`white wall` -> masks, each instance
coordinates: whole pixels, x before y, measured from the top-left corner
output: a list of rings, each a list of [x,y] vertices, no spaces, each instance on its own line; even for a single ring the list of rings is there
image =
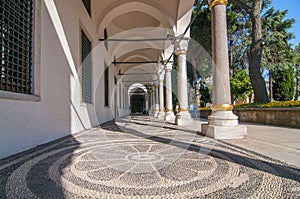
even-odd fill
[[[0,158],[4,157],[32,148],[36,146],[82,130],[90,128],[112,119],[111,111],[104,107],[104,95],[103,80],[98,81],[99,74],[103,74],[105,54],[97,54],[97,58],[93,58],[94,62],[93,69],[94,74],[93,81],[93,87],[96,91],[93,105],[81,103],[81,90],[77,72],[80,68],[81,60],[80,48],[81,42],[80,31],[82,27],[95,46],[99,45],[95,22],[91,20],[84,8],[80,0],[43,0],[38,8],[41,12],[40,20],[41,32],[36,38],[40,37],[40,55],[36,54],[35,56],[40,58],[40,64],[37,66],[40,70],[40,77],[34,76],[39,79],[40,87],[40,101],[26,101],[0,98]],[[111,70],[110,75],[110,83],[111,89],[114,84],[114,75],[115,71]]]

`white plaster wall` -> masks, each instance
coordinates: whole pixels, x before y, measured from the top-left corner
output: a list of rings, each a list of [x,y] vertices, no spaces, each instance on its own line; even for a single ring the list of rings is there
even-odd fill
[[[35,77],[40,79],[40,101],[36,102],[0,98],[0,158],[8,156],[34,147],[41,144],[49,142],[67,135],[87,129],[112,119],[111,112],[104,107],[104,95],[103,82],[100,82],[99,90],[95,94],[95,99],[93,105],[81,103],[81,90],[77,73],[81,65],[80,54],[81,41],[80,32],[81,26],[88,36],[93,42],[94,47],[99,45],[95,22],[90,18],[82,5],[81,0],[46,0],[42,0],[40,5],[41,13],[40,24],[41,22],[41,32],[40,37],[41,43],[40,62],[40,66],[34,66],[40,68],[40,77]],[[105,56],[99,55],[94,59],[93,68],[94,75],[103,73],[104,63]],[[110,87],[114,84],[114,75],[115,71],[111,70],[110,76]],[[98,77],[93,76],[93,88],[96,88],[96,81]]]

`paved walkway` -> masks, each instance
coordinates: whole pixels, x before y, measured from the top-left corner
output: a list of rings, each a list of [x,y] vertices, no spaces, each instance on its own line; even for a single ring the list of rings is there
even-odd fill
[[[295,166],[300,168],[300,129],[279,127],[270,126],[264,125],[251,124],[242,124],[247,126],[248,132],[246,139],[238,140],[226,140],[226,142],[231,144],[245,148],[267,156],[276,159],[283,161],[287,164]]]
[[[67,137],[26,152],[0,160],[0,198],[300,198],[300,168],[288,165],[280,161],[269,158],[256,152],[243,148],[243,146],[256,147],[249,144],[251,139],[255,139],[270,145],[254,135],[268,126],[256,129],[257,126],[249,127],[249,137],[242,142],[234,140],[218,141],[197,135],[197,132],[200,128],[200,121],[195,121],[190,127],[178,127],[147,116],[135,116],[122,119],[116,123],[110,122],[98,127],[73,136]],[[287,149],[292,147],[296,153],[298,149],[297,139],[293,145],[281,140],[276,143],[271,143]]]

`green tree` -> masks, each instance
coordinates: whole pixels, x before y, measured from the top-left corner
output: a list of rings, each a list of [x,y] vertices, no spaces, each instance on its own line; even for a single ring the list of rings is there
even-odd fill
[[[250,35],[249,28],[249,22],[247,17],[244,12],[236,12],[233,10],[231,10],[232,6],[228,8],[230,10],[227,12],[228,34],[229,56],[229,60],[230,74],[231,78],[235,73],[248,68],[246,52],[247,51],[251,41],[248,35]]]
[[[294,100],[298,100],[298,99],[300,96],[300,43],[295,47],[294,54],[294,69],[295,85],[295,93]]]
[[[227,8],[228,36],[229,59],[230,73],[231,78],[241,71],[248,69],[247,73],[250,77],[250,81],[254,92],[254,102],[265,102],[269,101],[266,85],[262,73],[265,68],[270,69],[274,69],[289,68],[291,64],[292,51],[288,42],[293,36],[286,30],[293,25],[294,19],[285,19],[287,11],[275,11],[274,8],[267,9],[271,4],[271,0],[232,0]],[[191,28],[191,36],[211,53],[211,15],[209,10],[207,4],[203,4],[204,0],[197,0],[195,4],[195,12],[201,9]],[[276,70],[270,72],[275,75]]]
[[[208,3],[206,0],[196,0],[194,4],[193,17],[193,22],[191,26],[191,37],[201,45],[205,50],[211,54],[211,15],[209,14]],[[198,82],[200,75],[204,76],[203,72],[203,66],[206,61],[200,58],[202,53],[201,50],[193,53],[198,54],[188,58],[191,60],[195,60],[188,64],[188,78],[190,82],[194,89],[195,93],[195,98],[198,108],[202,102],[201,103],[200,92],[201,89]],[[196,49],[196,48],[190,46],[189,48]],[[198,62],[201,61],[201,63]]]
[[[211,103],[211,97],[209,89],[204,79],[202,78],[200,82],[200,101],[201,107],[205,107],[206,103]]]
[[[285,19],[288,12],[287,10],[284,11],[276,10],[272,7],[268,9],[262,17],[263,27],[264,27],[263,31],[264,37],[266,44],[263,51],[263,64],[269,71],[269,82],[270,100],[273,101],[273,90],[272,86],[274,81],[273,78],[278,72],[282,73],[282,70],[287,69],[293,67],[294,52],[288,42],[288,41],[295,36],[287,30],[292,27],[295,21],[294,19]]]
[[[234,74],[235,75],[231,77],[230,82],[231,88],[232,102],[236,101],[237,100],[244,100],[248,98],[253,91],[253,90],[249,76],[246,70],[242,70],[238,72]]]
[[[287,69],[283,69],[278,71],[274,78],[273,93],[274,91],[274,99],[277,101],[285,101],[292,100],[294,96],[295,85],[293,72],[293,68],[289,68]]]
[[[205,0],[196,0],[194,5],[193,16],[195,18],[191,26],[191,38],[198,42],[205,50],[211,54],[212,52],[212,48],[211,19],[211,13],[208,7],[208,2]]]
[[[261,61],[263,45],[264,41],[262,36],[261,15],[261,10],[270,4],[270,0],[231,0],[232,4],[228,7],[230,11],[228,16],[229,48],[230,49],[229,56],[231,72],[236,72],[235,69],[239,70],[249,66],[249,71],[251,82],[253,86],[255,95],[255,102],[267,102],[268,100],[267,92],[264,80],[261,73]],[[205,6],[200,8],[201,12],[192,27],[191,32],[192,38],[196,40],[210,52],[211,52],[211,20],[208,8],[209,7]],[[204,2],[200,0],[197,0],[194,7],[199,10],[199,2]],[[244,62],[246,54],[249,63]],[[251,40],[249,39],[249,35],[251,36]],[[252,43],[250,45],[245,43]]]
[[[294,23],[294,19],[286,19],[287,11],[282,11],[276,10],[272,7],[266,11],[263,11],[270,6],[271,0],[232,0],[233,3],[230,9],[237,14],[232,14],[233,18],[229,18],[228,23],[232,20],[243,24],[239,27],[244,33],[240,38],[236,39],[238,42],[233,42],[233,47],[229,49],[234,49],[238,47],[238,51],[233,52],[234,56],[239,55],[243,55],[243,49],[237,44],[244,42],[244,46],[248,46],[246,51],[247,57],[246,65],[248,61],[250,78],[254,91],[255,97],[254,102],[266,102],[266,93],[264,80],[262,77],[262,72],[265,67],[270,71],[270,96],[272,97],[273,90],[272,85],[273,80],[272,77],[276,75],[277,70],[281,70],[291,68],[293,57],[293,53],[291,47],[288,42],[294,35],[288,32],[288,30]],[[246,68],[243,64],[234,61],[230,63],[232,69]],[[251,36],[251,43],[248,45],[249,40],[247,39],[247,35]],[[236,36],[236,31],[234,31],[232,36]],[[229,33],[232,28],[228,28]],[[242,15],[243,17],[239,16],[237,15]],[[234,70],[232,74],[234,76]],[[236,15],[239,17],[234,17]],[[229,39],[230,42],[233,41]],[[244,59],[238,58],[240,60]]]
[[[247,50],[247,55],[249,67],[249,72],[250,78],[254,91],[254,102],[269,102],[268,98],[267,91],[264,79],[261,72],[261,65],[262,53],[264,45],[264,41],[262,32],[261,13],[266,6],[270,4],[270,0],[232,0],[234,7],[233,9],[237,12],[242,12],[242,11],[246,12],[246,16],[247,16],[249,21],[251,21],[251,44]]]

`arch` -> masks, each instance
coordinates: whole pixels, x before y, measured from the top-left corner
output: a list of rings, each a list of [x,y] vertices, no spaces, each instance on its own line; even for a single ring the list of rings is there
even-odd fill
[[[133,83],[128,89],[128,94],[130,95],[137,89],[141,89],[146,93],[144,94],[148,94],[147,88],[142,84],[140,83]]]
[[[148,67],[145,67],[145,65],[139,65],[135,67],[128,69],[127,73],[131,75],[126,75],[126,73],[120,77],[119,81],[123,83],[122,84],[127,86],[128,88],[132,85],[136,83],[142,85],[149,82],[154,82],[158,80],[157,74],[155,74],[155,72],[151,71],[147,70]],[[148,74],[141,74],[143,73],[150,73]],[[152,72],[154,73],[152,74],[151,72]]]
[[[140,2],[135,2],[137,1],[133,2],[129,2],[110,8],[115,5],[112,5],[107,7],[102,13],[99,17],[98,21],[97,22],[98,31],[98,35],[101,35],[103,30],[107,27],[110,22],[111,22],[117,17],[126,13],[137,11],[143,11],[144,13],[149,15],[161,22],[162,25],[166,28],[172,28],[175,23],[175,20],[171,17],[172,16],[165,11],[167,10],[159,10],[159,7],[153,7],[153,6],[146,3]]]
[[[190,22],[192,13],[192,9],[194,1],[195,0],[180,0],[179,2],[177,15],[176,24],[176,36],[182,35],[186,28],[188,23]],[[186,36],[190,37],[190,34],[189,29],[188,32],[187,31]],[[175,31],[174,28],[173,30]]]
[[[144,71],[149,73],[151,72],[155,72],[156,66],[152,66],[156,63],[144,63],[146,64],[141,64],[122,66],[124,67],[120,68],[117,69],[119,70],[121,69],[122,73],[125,73],[130,71],[133,70],[139,69],[139,70],[143,69]],[[121,60],[125,62],[130,61],[154,61],[148,57],[150,56],[148,56],[143,54],[139,54],[135,53],[130,55],[123,60]],[[162,58],[162,56],[160,54],[158,58]]]
[[[136,114],[145,114],[148,112],[147,103],[147,96],[148,96],[146,87],[144,85],[138,84],[134,84],[129,87],[128,92],[130,100],[130,109],[131,113]]]
[[[109,53],[112,57],[117,56],[119,57],[126,53],[136,50],[145,49],[147,48],[152,49],[159,49],[163,51],[172,46],[172,45],[171,41],[144,41],[142,42],[110,42],[109,45]],[[110,39],[139,39],[160,38],[167,38],[168,35],[174,35],[174,34],[173,30],[169,29],[161,28],[155,28],[155,29],[147,27],[148,28],[139,28],[122,32],[115,35]]]

